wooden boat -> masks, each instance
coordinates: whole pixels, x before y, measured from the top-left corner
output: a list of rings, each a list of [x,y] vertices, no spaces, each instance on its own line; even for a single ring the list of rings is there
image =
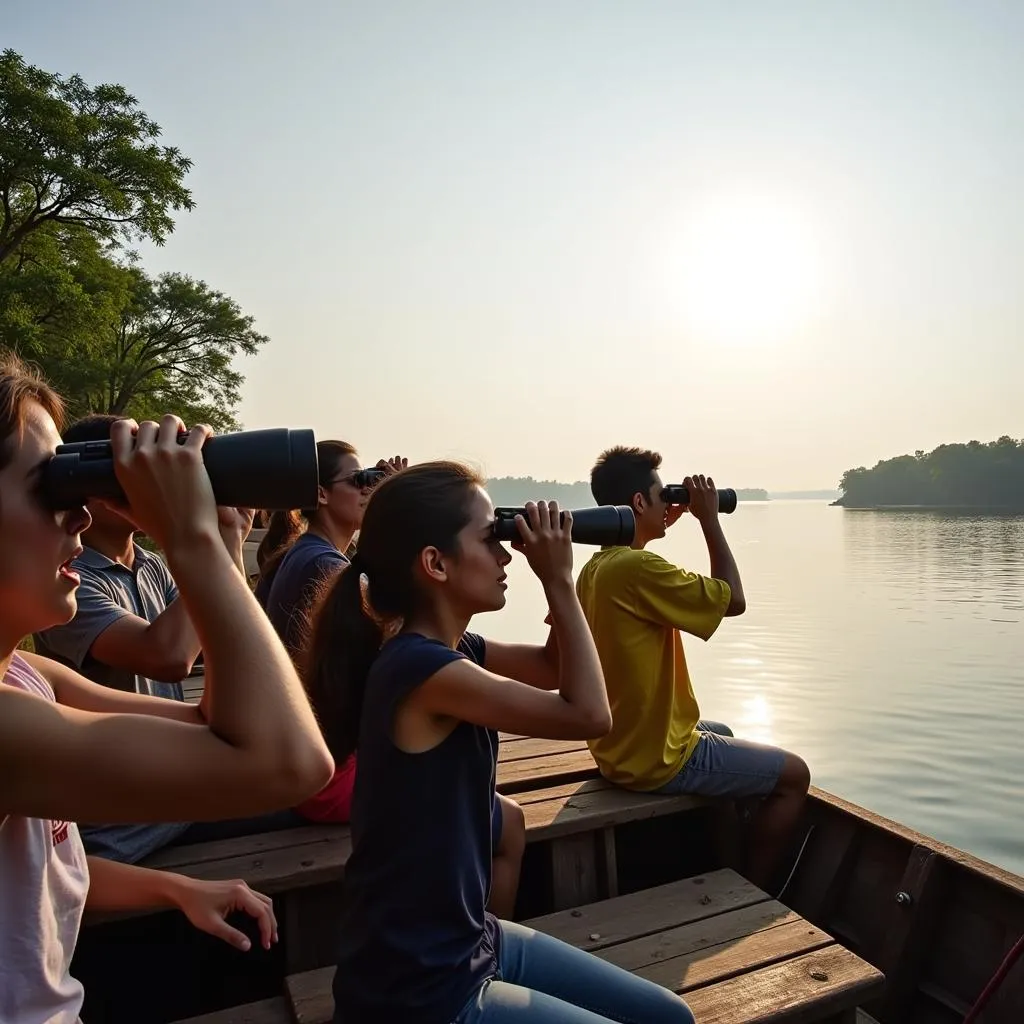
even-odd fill
[[[624,793],[599,779],[584,744],[504,736],[499,757],[499,787],[519,800],[527,817],[528,843],[516,916],[651,976],[685,994],[700,1022],[878,1022],[882,1024],[953,1024],[961,1021],[1024,934],[1024,879],[822,791],[813,790],[779,901],[722,868],[715,850],[712,805],[693,798]],[[88,924],[75,966],[89,993],[83,1020],[172,1020],[246,1004],[202,1019],[223,1024],[330,1020],[329,977],[337,904],[350,845],[347,826],[319,826],[161,852],[153,864],[207,878],[242,877],[275,898],[283,943],[271,953],[236,954],[167,914]],[[979,1020],[985,1024],[1020,1024],[1024,1019],[1024,957],[1009,969]]]

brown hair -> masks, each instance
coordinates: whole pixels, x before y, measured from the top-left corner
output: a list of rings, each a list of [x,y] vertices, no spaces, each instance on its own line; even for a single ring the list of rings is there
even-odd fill
[[[365,511],[358,550],[353,560],[324,588],[313,609],[311,641],[304,657],[304,682],[330,750],[339,764],[356,749],[367,676],[384,639],[383,622],[408,617],[420,599],[415,586],[414,565],[422,549],[432,546],[450,555],[457,550],[459,532],[469,523],[472,491],[484,481],[468,467],[450,461],[418,464],[382,481],[371,494]],[[364,606],[360,578],[365,573],[370,610]]]
[[[0,469],[5,468],[13,458],[16,441],[12,441],[24,428],[27,402],[36,401],[51,417],[60,431],[64,416],[64,402],[44,379],[37,369],[29,366],[13,353],[5,350],[0,350]]]
[[[267,580],[265,585],[269,586],[285,555],[295,542],[305,531],[317,509],[276,511],[270,517],[266,534],[257,549],[256,558],[261,575]],[[317,443],[318,471],[319,486],[328,487],[334,480],[342,459],[346,456],[358,454],[355,447],[348,442],[337,440],[324,440]]]
[[[660,453],[636,447],[616,446],[605,450],[599,457],[591,471],[591,488],[594,499],[600,505],[632,505],[635,494],[641,492],[647,498],[654,480],[654,474],[663,461]]]

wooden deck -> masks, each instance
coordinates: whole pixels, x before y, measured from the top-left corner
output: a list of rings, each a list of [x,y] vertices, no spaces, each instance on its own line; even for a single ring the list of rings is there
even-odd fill
[[[880,992],[883,975],[820,930],[732,871],[723,870],[527,921],[529,926],[585,950],[684,996],[699,1024],[813,1024],[854,1024],[858,1004]],[[268,1024],[293,1021],[297,1024],[329,1024],[333,1017],[332,967],[289,976],[284,997],[197,1019],[208,1024]]]

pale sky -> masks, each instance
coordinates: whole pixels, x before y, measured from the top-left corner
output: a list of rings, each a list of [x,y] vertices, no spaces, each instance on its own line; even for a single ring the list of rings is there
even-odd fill
[[[368,462],[392,454],[470,459],[490,474],[581,479],[601,447],[620,442],[656,447],[666,455],[666,478],[707,471],[720,486],[832,487],[845,468],[944,442],[1024,435],[1024,3],[970,1],[748,2],[331,2],[6,2],[0,41],[46,69],[125,85],[195,165],[188,181],[197,203],[162,249],[143,252],[148,269],[185,271],[234,296],[272,341],[257,358],[243,360],[245,426],[301,425],[354,442]]]

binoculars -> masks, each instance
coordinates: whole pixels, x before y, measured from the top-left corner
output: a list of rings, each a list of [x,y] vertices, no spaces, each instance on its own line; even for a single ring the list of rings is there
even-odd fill
[[[572,539],[574,543],[602,546],[629,546],[634,539],[635,521],[632,509],[628,506],[609,506],[572,510]],[[521,514],[528,520],[526,508],[500,507],[494,509],[494,537],[502,541],[512,541],[521,537],[514,518]]]
[[[689,505],[689,490],[683,485],[668,485],[662,488],[661,496],[662,500],[669,504],[680,505]],[[719,513],[729,514],[733,513],[737,506],[737,495],[735,490],[731,488],[717,490],[719,501]]]
[[[354,486],[360,489],[374,486],[384,479],[387,474],[384,470],[373,468],[367,468],[359,471],[352,478]]]
[[[264,510],[282,510],[317,507],[318,498],[318,460],[314,432],[309,429],[270,428],[213,436],[203,446],[202,455],[217,504]],[[110,440],[60,444],[43,471],[42,486],[46,503],[55,510],[77,508],[94,498],[124,503],[126,497],[116,477]],[[183,444],[187,434],[182,433],[178,440]]]

